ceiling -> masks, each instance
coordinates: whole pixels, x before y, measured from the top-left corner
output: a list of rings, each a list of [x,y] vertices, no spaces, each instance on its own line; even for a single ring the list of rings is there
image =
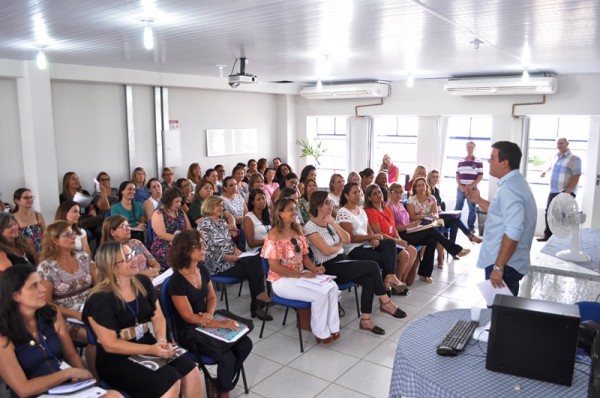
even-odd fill
[[[244,56],[248,58],[247,72],[257,75],[260,81],[287,81],[302,82],[376,79],[396,81],[406,79],[409,73],[418,79],[455,76],[513,74],[522,72],[524,42],[528,42],[531,55],[529,68],[532,73],[543,71],[559,74],[600,73],[600,0],[246,0],[141,0],[0,0],[0,59],[35,60],[38,46],[44,45],[49,63],[89,65],[194,75],[219,76],[217,64],[226,64],[225,75],[230,73],[236,57]],[[155,43],[154,50],[146,50],[142,44],[143,19],[152,18]],[[477,50],[471,42],[476,37],[483,42]]]

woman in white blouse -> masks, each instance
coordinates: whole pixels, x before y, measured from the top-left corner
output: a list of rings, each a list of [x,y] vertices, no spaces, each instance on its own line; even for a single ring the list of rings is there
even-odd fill
[[[249,194],[248,201],[248,213],[244,216],[243,223],[243,227],[246,239],[246,251],[249,251],[259,247],[262,247],[265,239],[271,227],[271,223],[269,210],[267,206],[266,193],[260,189],[252,189]]]
[[[78,226],[78,222],[81,216],[80,207],[77,202],[70,200],[66,200],[59,205],[55,215],[55,221],[60,220],[64,220],[69,223],[73,231],[77,234],[75,242],[75,251],[85,251],[91,258],[91,251],[88,242],[86,230]]]

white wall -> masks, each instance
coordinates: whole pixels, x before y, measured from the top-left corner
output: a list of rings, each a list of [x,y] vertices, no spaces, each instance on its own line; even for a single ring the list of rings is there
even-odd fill
[[[16,81],[13,79],[0,79],[0,170],[3,170],[0,182],[0,200],[13,204],[13,192],[20,187],[24,185],[24,177],[23,158],[21,149],[21,143]]]

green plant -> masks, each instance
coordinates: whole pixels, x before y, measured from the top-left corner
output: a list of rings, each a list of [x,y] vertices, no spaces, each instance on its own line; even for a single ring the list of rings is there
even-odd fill
[[[321,141],[315,141],[314,145],[311,145],[307,139],[299,139],[295,142],[301,147],[301,157],[312,157],[318,165],[319,163],[319,157],[324,154],[327,150],[327,148],[323,147]]]
[[[545,164],[547,164],[547,160],[543,159],[541,156],[537,155],[534,155],[529,157],[528,162],[529,163],[535,166],[541,166]]]

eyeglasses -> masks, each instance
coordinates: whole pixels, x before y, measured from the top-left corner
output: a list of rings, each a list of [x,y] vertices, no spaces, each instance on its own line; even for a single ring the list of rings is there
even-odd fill
[[[294,248],[296,253],[300,253],[301,251],[301,249],[296,238],[291,238],[291,242],[294,246]]]
[[[200,244],[194,244],[196,245],[192,245],[192,249],[204,250],[202,249],[204,249],[202,245]]]
[[[332,204],[332,203],[331,199],[326,199],[323,203],[324,205],[331,206]]]
[[[110,178],[102,178],[98,181],[103,182],[110,181]]]
[[[35,196],[23,196],[22,195],[21,200],[34,200],[35,198]]]
[[[131,229],[131,226],[129,224],[125,223],[123,224],[122,224],[118,227],[124,230],[126,230],[126,231]]]
[[[69,238],[73,238],[77,236],[77,233],[73,231],[66,231],[68,232],[64,232],[58,235],[59,238],[65,238],[65,237]]]
[[[124,260],[117,261],[115,264],[117,264],[125,262],[131,262],[133,258],[133,253],[129,253],[124,255]]]
[[[400,191],[390,191],[390,193],[398,194],[402,194],[404,192]]]

